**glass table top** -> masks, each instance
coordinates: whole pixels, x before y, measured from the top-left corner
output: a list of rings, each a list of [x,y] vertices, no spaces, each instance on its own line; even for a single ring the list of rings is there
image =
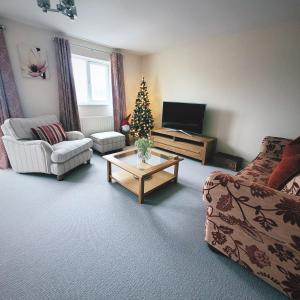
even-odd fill
[[[147,160],[145,165],[148,165],[148,167],[155,166],[159,165],[175,157],[177,157],[177,155],[169,154],[159,150],[155,149],[151,149],[151,154],[149,159]],[[141,167],[139,164],[140,162],[137,151],[137,150],[132,149],[134,150],[128,152],[122,153],[115,155],[115,158],[119,159],[119,160],[132,166],[140,168]]]

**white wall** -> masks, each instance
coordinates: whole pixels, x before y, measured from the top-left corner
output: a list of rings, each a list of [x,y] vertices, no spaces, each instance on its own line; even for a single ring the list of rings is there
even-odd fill
[[[261,139],[267,135],[271,135],[294,138],[300,135],[300,24],[285,24],[278,27],[266,28],[255,31],[245,32],[241,34],[216,38],[203,42],[167,50],[157,54],[143,57],[142,71],[149,83],[152,106],[155,115],[156,127],[160,126],[162,100],[191,102],[196,101],[207,104],[204,133],[218,138],[218,150],[240,155],[247,160],[252,160],[258,151]]]
[[[216,38],[178,48],[169,49],[157,54],[141,57],[129,52],[124,52],[124,65],[127,106],[128,113],[132,112],[140,81],[143,73],[149,86],[150,95],[157,128],[160,126],[161,100],[188,101],[197,101],[208,104],[205,123],[205,133],[217,137],[219,150],[240,155],[249,161],[257,154],[261,138],[266,135],[274,135],[294,138],[299,135],[300,121],[300,24],[284,24],[276,27],[246,32],[241,34]],[[52,113],[58,114],[58,98],[56,68],[53,40],[55,33],[6,19],[0,18],[0,23],[7,27],[5,35],[15,77],[25,116],[34,116]],[[50,80],[24,79],[21,74],[17,45],[22,42],[46,48],[48,53]],[[80,107],[80,115],[108,115],[112,113],[110,107]],[[108,52],[112,49],[71,38],[71,43],[76,43]],[[72,46],[74,52],[80,53],[88,51]],[[93,55],[100,55],[100,52],[93,52]]]
[[[59,109],[58,104],[58,93],[56,67],[53,41],[52,40],[54,36],[53,33],[26,25],[13,21],[5,19],[0,19],[0,23],[6,25],[5,37],[13,70],[17,86],[25,116],[36,116],[44,114],[58,114]],[[22,77],[18,51],[17,47],[20,43],[24,43],[35,46],[44,47],[47,51],[48,56],[50,79],[48,80],[32,79]]]
[[[6,25],[5,37],[15,77],[16,82],[25,116],[29,117],[47,114],[59,114],[57,77],[56,68],[56,63],[53,39],[56,34],[53,32],[31,26],[11,20],[0,18],[0,24]],[[45,48],[48,54],[50,80],[39,80],[27,78],[23,78],[21,72],[17,44],[24,43]],[[139,86],[139,81],[141,77],[141,57],[132,53],[124,51],[124,65],[125,83],[126,97],[129,103],[135,98],[134,94],[135,88]],[[109,60],[109,54],[113,49],[106,47],[81,40],[69,38],[71,45],[72,52],[80,55],[84,55],[96,58]],[[112,115],[112,106],[79,106],[79,112],[81,116]],[[74,46],[76,44],[95,49],[101,51],[92,51],[82,47]]]
[[[133,111],[137,95],[139,90],[140,84],[140,82],[142,78],[142,58],[135,55],[129,52],[125,52],[124,57],[123,64],[124,62],[124,71],[126,96],[126,100],[127,114],[131,114]]]

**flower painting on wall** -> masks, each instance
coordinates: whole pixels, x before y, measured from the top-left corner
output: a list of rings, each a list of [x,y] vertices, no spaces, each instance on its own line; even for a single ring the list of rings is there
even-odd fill
[[[49,79],[49,75],[48,64],[47,54],[45,50],[41,48],[27,45],[25,44],[20,44],[18,48],[19,48],[19,52],[21,68],[22,73],[23,77],[28,78],[43,79],[41,80]]]

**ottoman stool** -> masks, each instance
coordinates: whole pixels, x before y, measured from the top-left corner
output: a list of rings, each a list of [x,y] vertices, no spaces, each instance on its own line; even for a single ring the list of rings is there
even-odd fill
[[[125,136],[122,134],[114,131],[110,131],[108,132],[95,133],[90,136],[90,137],[93,141],[93,148],[101,153],[104,153],[112,151],[121,149],[125,147]]]

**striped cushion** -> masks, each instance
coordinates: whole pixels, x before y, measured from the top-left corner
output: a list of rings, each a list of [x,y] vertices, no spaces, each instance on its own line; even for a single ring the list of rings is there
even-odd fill
[[[40,126],[36,128],[31,128],[31,129],[33,133],[38,139],[43,140],[47,142],[52,145],[55,144],[59,143],[66,140],[66,134],[61,124],[60,123],[56,123],[50,125]]]

